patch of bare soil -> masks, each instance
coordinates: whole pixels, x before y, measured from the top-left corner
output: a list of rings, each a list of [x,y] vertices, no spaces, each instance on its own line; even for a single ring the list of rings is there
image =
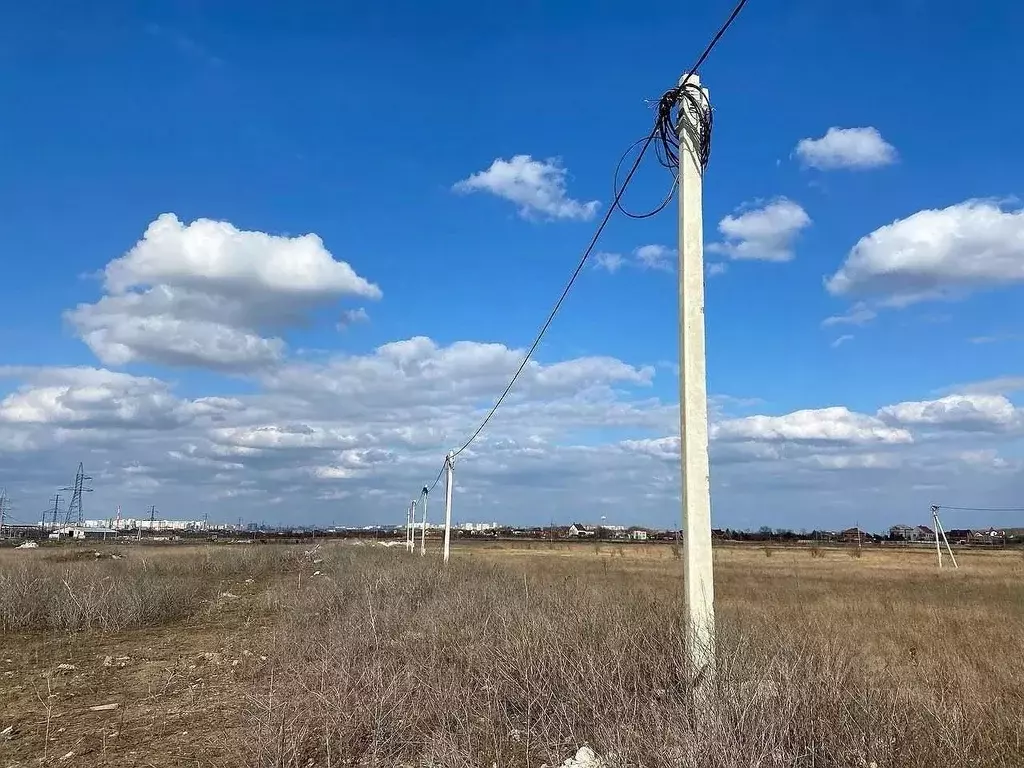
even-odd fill
[[[0,766],[239,766],[245,727],[244,695],[253,676],[267,660],[260,653],[269,620],[258,586],[243,581],[218,597],[200,617],[189,622],[113,634],[81,633],[72,636],[37,633],[0,634]]]

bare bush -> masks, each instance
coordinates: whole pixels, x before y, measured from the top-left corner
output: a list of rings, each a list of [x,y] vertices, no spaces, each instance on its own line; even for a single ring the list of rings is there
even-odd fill
[[[284,572],[301,561],[302,551],[290,548],[247,547],[230,549],[207,549],[198,554],[174,554],[162,552],[113,559],[97,558],[95,550],[71,548],[45,553],[20,561],[0,563],[0,632],[37,629],[70,632],[94,630],[111,631],[168,623],[194,615],[206,607],[206,599],[216,595],[221,580],[243,576],[253,578]]]
[[[815,614],[797,611],[789,615],[726,612],[720,624],[718,668],[708,697],[701,698],[686,667],[680,590],[646,590],[604,563],[585,580],[568,573],[517,574],[501,568],[453,562],[449,568],[388,553],[371,553],[332,564],[332,578],[280,593],[285,617],[275,636],[270,663],[249,701],[254,734],[249,762],[255,766],[343,765],[524,766],[557,765],[580,744],[591,744],[615,766],[836,766],[1021,765],[1024,755],[1018,729],[1024,706],[1021,691],[982,698],[954,673],[941,681],[942,691],[920,690],[917,682],[872,667],[855,646],[840,642]]]

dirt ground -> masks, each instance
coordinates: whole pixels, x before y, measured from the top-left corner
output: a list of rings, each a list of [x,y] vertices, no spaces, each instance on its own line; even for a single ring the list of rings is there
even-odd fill
[[[111,634],[79,633],[71,637],[45,633],[0,635],[0,733],[0,765],[9,767],[37,765],[115,766],[239,766],[240,742],[245,738],[244,697],[253,674],[266,658],[260,653],[272,615],[260,598],[267,585],[240,582],[230,587],[231,598],[219,597],[202,615],[185,623]]]

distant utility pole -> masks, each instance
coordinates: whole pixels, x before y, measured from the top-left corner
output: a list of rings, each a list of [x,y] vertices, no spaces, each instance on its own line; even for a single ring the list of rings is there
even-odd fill
[[[709,128],[701,118],[701,109],[710,110],[707,90],[700,86],[699,76],[693,74],[680,80],[677,127],[679,143],[679,306],[680,408],[685,598],[690,660],[695,670],[703,671],[705,678],[713,674],[715,657],[714,589],[711,526],[705,336],[702,195],[703,165],[697,148],[710,138],[702,134]],[[695,106],[687,96],[687,91],[699,101]]]
[[[446,456],[444,469],[445,473],[445,525],[443,549],[443,562],[448,563],[450,556],[451,526],[452,499],[454,480],[453,461],[454,463],[454,452],[450,451]]]
[[[0,489],[0,538],[4,538],[4,531],[5,517],[8,504],[8,498],[6,492],[6,487]]]
[[[407,524],[406,537],[407,549],[410,553],[414,553],[415,540],[416,501],[412,500],[410,504],[407,517]]]
[[[942,555],[941,542],[944,542],[951,561],[954,568],[959,568],[954,554],[939,518],[939,512],[940,508],[937,504],[931,506],[938,559],[938,565],[940,569],[943,567],[943,559]]]
[[[429,489],[424,485],[421,491],[422,505],[422,518],[420,544],[420,553],[421,557],[426,555],[425,541],[427,528],[427,502],[429,493]]]
[[[154,529],[156,508],[155,509],[155,505],[151,505],[149,509],[150,513],[150,521],[149,529],[152,534]]]

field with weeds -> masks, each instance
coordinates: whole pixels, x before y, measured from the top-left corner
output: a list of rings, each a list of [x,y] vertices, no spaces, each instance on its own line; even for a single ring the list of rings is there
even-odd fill
[[[699,698],[683,659],[681,560],[668,544],[491,543],[458,546],[446,570],[432,550],[425,559],[394,549],[339,543],[317,549],[261,545],[154,548],[123,546],[78,549],[0,550],[0,765],[279,766],[557,766],[586,743],[611,766],[909,766],[1022,766],[1024,750],[1024,557],[1014,552],[963,552],[959,571],[937,570],[933,552],[795,548],[723,547],[716,550],[719,662],[713,685]]]

